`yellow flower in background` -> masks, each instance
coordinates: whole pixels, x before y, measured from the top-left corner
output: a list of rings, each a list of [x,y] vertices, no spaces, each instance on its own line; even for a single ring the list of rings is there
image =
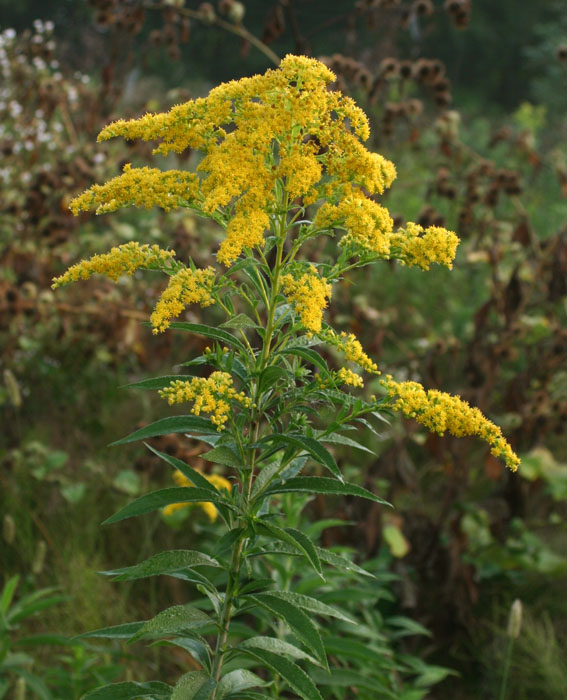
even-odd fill
[[[62,275],[54,279],[52,287],[56,288],[78,280],[87,280],[94,274],[102,274],[115,282],[125,274],[131,276],[137,269],[159,267],[175,256],[175,250],[162,250],[156,245],[140,244],[136,242],[131,242],[117,247],[113,247],[109,253],[94,256],[87,260],[83,260],[72,266]]]
[[[166,506],[162,511],[165,516],[170,516],[176,511],[195,506],[200,507],[208,517],[211,522],[215,522],[218,516],[218,512],[215,506],[210,502],[199,502],[195,503],[176,503]],[[217,474],[210,474],[212,475],[202,474],[217,490],[224,489],[231,492],[231,484],[227,479]],[[182,487],[191,487],[195,485],[180,471],[176,470],[173,475],[175,482]]]
[[[300,316],[301,322],[308,331],[319,332],[321,328],[323,311],[327,306],[327,301],[331,295],[331,285],[327,283],[326,278],[320,278],[313,264],[309,271],[297,279],[289,274],[282,277],[283,293],[292,302],[295,309]]]
[[[503,436],[500,428],[485,417],[478,408],[474,408],[458,396],[453,396],[437,390],[425,390],[422,385],[415,381],[397,382],[389,375],[382,382],[388,393],[388,396],[394,400],[391,406],[394,410],[402,412],[404,416],[415,419],[431,431],[443,435],[446,431],[457,437],[477,435],[492,447],[491,452],[494,456],[502,458],[512,471],[516,471],[520,463],[519,459]]]

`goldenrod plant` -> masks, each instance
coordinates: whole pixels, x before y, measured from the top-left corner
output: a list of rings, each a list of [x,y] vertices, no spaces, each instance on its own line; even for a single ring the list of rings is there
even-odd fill
[[[458,242],[457,234],[440,227],[409,224],[395,232],[389,211],[375,200],[396,179],[395,165],[362,145],[369,136],[368,119],[351,99],[329,88],[336,76],[315,59],[288,55],[275,70],[218,86],[205,97],[172,108],[169,112],[109,124],[99,135],[100,142],[118,136],[157,142],[155,154],[181,153],[188,149],[203,154],[193,172],[126,167],[121,175],[86,191],[70,203],[74,214],[95,207],[100,214],[130,205],[171,209],[182,206],[216,222],[226,233],[216,255],[218,265],[199,270],[192,261],[177,260],[173,251],[131,242],[76,265],[54,280],[54,288],[99,273],[114,280],[140,269],[161,271],[169,280],[150,318],[154,333],[176,331],[201,335],[211,340],[203,354],[185,363],[185,374],[145,379],[134,386],[157,391],[171,405],[189,405],[184,413],[163,418],[114,443],[124,444],[170,433],[185,433],[211,447],[201,457],[224,468],[226,478],[205,474],[173,456],[148,448],[173,468],[177,485],[142,496],[106,520],[107,524],[165,509],[167,513],[188,504],[209,504],[207,513],[226,528],[214,551],[179,550],[159,553],[145,561],[107,573],[124,582],[157,575],[170,575],[195,584],[206,600],[167,608],[152,619],[95,631],[89,635],[134,641],[166,639],[190,651],[202,670],[190,670],[177,681],[131,681],[107,686],[88,695],[92,698],[256,699],[279,696],[281,682],[303,700],[320,700],[323,693],[312,669],[329,672],[324,618],[348,619],[343,611],[305,594],[279,588],[269,566],[259,578],[257,562],[277,552],[302,558],[322,580],[327,566],[347,568],[355,577],[362,571],[348,560],[315,545],[302,530],[288,526],[282,504],[289,494],[351,495],[389,506],[382,498],[354,483],[346,483],[328,445],[344,445],[353,450],[363,447],[350,435],[392,411],[400,411],[436,432],[479,436],[515,471],[519,461],[497,426],[459,398],[388,377],[375,383],[380,396],[356,397],[349,392],[364,385],[364,374],[378,376],[381,372],[353,334],[334,329],[323,319],[334,287],[350,270],[389,259],[427,270],[433,262],[451,268]],[[189,304],[218,307],[227,320],[213,326],[176,320]],[[326,348],[345,364],[334,371],[319,350]],[[254,620],[267,623],[271,633],[258,636]],[[306,259],[317,242],[317,260]],[[337,247],[324,239],[339,237]]]

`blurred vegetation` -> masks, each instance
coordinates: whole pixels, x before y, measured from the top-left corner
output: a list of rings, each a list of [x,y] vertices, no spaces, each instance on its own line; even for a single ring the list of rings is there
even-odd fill
[[[72,217],[66,208],[71,195],[118,172],[126,161],[149,162],[151,147],[94,143],[100,127],[112,118],[159,110],[206,92],[211,85],[269,68],[269,53],[305,52],[325,59],[372,119],[374,147],[397,164],[399,175],[386,203],[399,222],[440,223],[456,230],[462,240],[454,271],[431,270],[427,277],[395,265],[381,268],[379,279],[361,274],[330,307],[336,323],[356,333],[383,370],[461,395],[498,423],[524,460],[518,476],[508,474],[473,441],[428,436],[412,422],[385,425],[381,438],[364,437],[378,457],[365,460],[336,452],[345,471],[363,472],[367,487],[379,487],[397,507],[393,513],[351,502],[312,501],[305,512],[312,521],[330,517],[361,523],[354,527],[330,527],[321,533],[325,544],[356,549],[358,563],[379,562],[381,585],[367,611],[392,654],[407,654],[404,663],[456,668],[461,675],[434,678],[428,698],[494,697],[501,686],[506,619],[511,601],[520,597],[527,612],[511,659],[508,696],[552,698],[567,695],[567,683],[561,662],[567,650],[567,613],[565,609],[567,485],[567,149],[567,10],[560,0],[518,4],[515,0],[277,2],[161,3],[94,1],[1,0],[0,173],[0,408],[2,415],[0,498],[4,526],[0,553],[4,586],[14,586],[16,600],[55,585],[69,599],[25,620],[34,633],[74,634],[153,611],[161,600],[182,600],[178,583],[113,585],[93,572],[152,555],[157,539],[164,548],[189,544],[192,538],[215,537],[215,528],[196,510],[175,530],[158,518],[144,520],[144,528],[99,529],[101,519],[148,484],[168,482],[153,460],[133,448],[108,449],[105,445],[163,411],[151,397],[117,389],[133,380],[163,372],[199,351],[166,334],[155,338],[143,324],[155,294],[134,277],[115,286],[97,279],[54,297],[49,281],[83,255],[134,239],[162,243],[207,265],[218,233],[187,214],[129,211],[109,217]],[[96,683],[91,668],[98,665],[123,678],[140,670],[140,660],[76,646],[54,643],[25,658],[5,676],[14,684],[21,677],[41,677],[56,698],[74,698]],[[398,614],[431,631],[431,637],[396,635],[383,621]],[[205,467],[191,443],[173,436],[156,446]],[[144,663],[163,663],[160,649],[152,649]],[[1,694],[7,646],[3,643],[0,682]]]

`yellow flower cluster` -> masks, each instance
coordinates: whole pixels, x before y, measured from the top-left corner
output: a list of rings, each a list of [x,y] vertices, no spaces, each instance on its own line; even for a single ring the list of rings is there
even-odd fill
[[[56,288],[76,281],[89,279],[93,274],[101,274],[116,282],[124,274],[131,275],[139,268],[155,268],[161,266],[169,259],[175,256],[175,250],[168,251],[160,249],[157,245],[140,244],[136,242],[131,242],[117,247],[113,247],[109,253],[94,256],[87,260],[83,260],[72,266],[62,275],[53,280],[52,288]]]
[[[428,271],[432,263],[443,264],[451,270],[459,240],[456,234],[441,227],[431,226],[424,230],[420,225],[413,223],[408,223],[405,229],[400,229],[391,236],[391,248],[399,248],[401,253],[400,258],[406,265],[417,266]]]
[[[150,318],[154,334],[164,331],[169,325],[171,320],[179,315],[189,303],[199,303],[202,307],[206,307],[214,303],[211,293],[215,279],[215,270],[211,267],[194,270],[185,267],[171,277],[166,288],[161,295]]]
[[[215,522],[218,516],[218,512],[215,506],[210,502],[199,502],[195,503],[177,503],[166,506],[163,510],[163,514],[168,516],[177,511],[183,509],[193,506],[197,506],[201,508],[209,518],[210,522]],[[202,474],[217,490],[224,489],[231,492],[231,485],[229,481],[220,475],[214,474],[209,475]],[[173,475],[173,477],[178,486],[185,487],[191,487],[195,485],[180,471],[176,470]]]
[[[356,364],[369,373],[380,374],[377,366],[365,352],[354,334],[342,332],[338,335],[333,329],[329,328],[318,334],[320,338],[344,354],[346,359]]]
[[[189,381],[185,380],[176,380],[171,382],[170,386],[158,392],[161,397],[167,399],[170,405],[191,401],[194,402],[190,412],[195,415],[199,415],[203,412],[211,414],[211,422],[217,426],[218,431],[223,430],[229,414],[231,400],[238,401],[245,407],[251,406],[251,400],[242,392],[238,393],[234,388],[231,375],[221,371],[215,371],[207,378],[193,378]]]
[[[338,370],[337,374],[337,378],[341,383],[352,386],[359,387],[363,387],[364,383],[362,377],[351,370],[343,367]]]
[[[513,471],[517,470],[520,460],[502,434],[501,429],[485,417],[479,409],[472,407],[459,397],[435,390],[426,391],[421,384],[411,381],[399,383],[389,376],[382,382],[391,398],[396,399],[392,404],[393,409],[401,412],[407,417],[413,418],[433,432],[443,435],[447,431],[457,437],[476,435],[489,444],[493,455],[502,458],[508,467]]]
[[[112,212],[122,207],[131,205],[148,209],[156,205],[167,211],[194,201],[198,195],[198,178],[195,174],[177,170],[163,171],[146,167],[132,168],[130,164],[126,164],[122,175],[116,177],[101,185],[94,185],[79,196],[73,199],[70,204],[71,211],[76,215],[81,211],[85,211],[96,205],[96,214]]]
[[[73,201],[74,212],[97,204],[99,211],[109,211],[125,204],[172,206],[189,202],[208,216],[229,215],[227,234],[218,255],[220,261],[229,265],[246,249],[263,244],[265,230],[282,205],[282,185],[286,202],[303,195],[306,202],[314,202],[323,196],[336,203],[346,194],[353,200],[349,208],[367,210],[366,218],[376,218],[376,229],[391,228],[386,212],[366,199],[368,195],[383,192],[395,178],[395,166],[380,155],[371,153],[361,144],[370,134],[367,117],[353,100],[327,88],[337,78],[324,64],[306,57],[288,55],[276,70],[220,85],[207,96],[175,107],[165,114],[147,114],[136,120],[120,120],[106,127],[99,136],[100,141],[118,136],[158,141],[155,153],[181,152],[188,148],[201,150],[204,155],[197,168],[198,174],[192,175],[171,171],[164,173],[146,168],[132,170],[102,186],[95,186]],[[351,235],[368,241],[368,245],[378,247],[377,234],[359,228]],[[349,220],[357,223],[357,213],[353,212]]]
[[[321,328],[323,311],[327,306],[327,300],[331,295],[331,285],[327,283],[326,278],[320,278],[313,264],[308,272],[302,275],[299,279],[295,279],[291,274],[283,275],[282,280],[283,292],[293,305],[300,316],[301,322],[308,331],[319,332]]]
[[[374,253],[388,257],[390,252],[390,238],[393,228],[393,221],[387,209],[357,192],[354,192],[346,197],[336,205],[325,203],[317,212],[314,223],[317,228],[340,227],[348,231],[341,241],[341,245],[352,243]]]

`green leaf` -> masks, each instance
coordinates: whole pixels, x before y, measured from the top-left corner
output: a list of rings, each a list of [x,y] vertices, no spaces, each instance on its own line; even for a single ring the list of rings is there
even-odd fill
[[[315,665],[322,666],[322,664],[314,657],[298,647],[285,641],[276,638],[264,636],[257,636],[244,640],[240,646],[243,648],[249,648],[256,647],[279,655],[283,654],[297,660],[306,660]]]
[[[116,576],[116,580],[121,581],[129,581],[159,575],[163,575],[180,571],[185,568],[197,566],[206,566],[219,567],[221,566],[218,561],[207,555],[194,550],[172,550],[159,553],[135,565],[116,570],[101,572],[105,575],[112,576]]]
[[[209,700],[211,697],[213,691],[216,687],[217,684],[214,678],[209,678],[194,695],[192,700]]]
[[[359,449],[373,455],[376,455],[373,451],[369,449],[352,439],[338,433],[334,433],[327,435],[323,435],[324,431],[321,431],[314,437],[322,442],[326,442],[343,445]]]
[[[333,617],[352,624],[358,624],[355,620],[336,608],[327,605],[312,597],[288,591],[269,591],[270,595],[276,596],[293,604],[311,613],[328,617]]]
[[[323,445],[315,439],[299,434],[274,434],[265,438],[264,441],[269,441],[283,444],[289,446],[293,446],[306,451],[316,462],[326,467],[340,482],[344,481],[339,469],[333,457]]]
[[[139,473],[131,469],[125,469],[120,471],[112,481],[112,485],[117,489],[131,496],[134,496],[140,493],[141,489],[141,481]]]
[[[393,634],[394,637],[398,637],[418,635],[431,637],[432,635],[428,629],[419,623],[409,618],[402,616],[392,616],[387,619],[388,626],[398,629]]]
[[[309,677],[300,667],[281,656],[265,649],[245,647],[239,646],[242,651],[280,675],[295,692],[304,700],[323,700],[319,692],[313,682]]]
[[[218,491],[214,493],[207,489],[202,488],[184,487],[173,487],[152,492],[141,497],[130,503],[112,516],[105,520],[103,524],[111,524],[128,518],[135,517],[158,510],[168,505],[175,503],[209,502],[227,505],[222,496]]]
[[[157,700],[159,700],[171,697],[172,689],[169,685],[158,681],[153,681],[145,683],[133,682],[125,682],[112,684],[101,687],[83,696],[83,700],[136,700],[139,698],[148,697]]]
[[[376,496],[369,491],[357,485],[345,483],[341,483],[333,479],[322,477],[296,477],[282,483],[276,484],[268,489],[264,495],[272,495],[278,493],[282,493],[303,492],[312,494],[316,493],[330,495],[349,495],[361,497],[384,505],[391,506],[388,502]]]
[[[147,448],[163,460],[179,471],[197,487],[209,490],[213,493],[219,493],[214,485],[200,473],[181,460],[177,458],[157,450],[145,442]],[[225,505],[217,503],[216,506],[224,520],[228,523],[229,517],[228,511]]]
[[[173,382],[179,380],[183,381],[192,379],[197,375],[193,374],[181,375],[180,373],[175,375],[167,375],[145,379],[137,382],[125,385],[118,388],[132,388],[144,390],[159,390],[168,387]]]
[[[398,695],[393,693],[387,686],[376,679],[365,676],[356,672],[345,669],[332,669],[329,674],[316,670],[313,673],[313,677],[318,685],[357,688],[364,688],[369,690],[378,698],[390,698],[393,700],[397,700]]]
[[[327,667],[327,661],[324,647],[319,632],[309,617],[304,613],[302,609],[290,602],[282,599],[269,593],[261,593],[256,595],[246,597],[265,609],[284,620],[293,632],[302,640],[324,667]]]
[[[258,530],[271,537],[286,543],[297,549],[306,557],[317,574],[323,578],[320,561],[314,546],[310,539],[303,533],[292,528],[281,528],[266,520],[257,521]]]
[[[205,644],[197,639],[183,637],[180,637],[169,640],[160,640],[154,644],[158,646],[166,646],[171,645],[179,647],[186,651],[206,669],[210,671],[210,659]]]
[[[207,460],[207,461],[220,464],[238,469],[242,469],[243,465],[242,460],[238,454],[227,445],[220,445],[205,453],[201,453],[199,456]]]
[[[176,433],[192,433],[217,434],[216,428],[208,419],[196,416],[185,416],[175,416],[163,418],[130,434],[122,439],[110,443],[110,446],[116,446],[126,444],[140,440],[144,440],[148,438]]]
[[[171,696],[171,700],[193,700],[196,694],[202,687],[209,678],[208,674],[203,671],[193,671],[185,674],[178,680],[174,688]]]
[[[365,570],[358,566],[349,559],[332,551],[316,546],[315,548],[320,560],[336,568],[362,575],[372,578],[376,578],[373,574]],[[266,547],[259,551],[264,554],[274,553],[279,553],[291,556],[298,556],[298,552],[292,547],[282,543],[270,545],[269,552]]]
[[[320,355],[319,353],[308,348],[295,347],[281,349],[277,354],[290,355],[297,356],[315,366],[322,372],[325,376],[329,374],[329,369],[326,363]]]
[[[219,328],[230,328],[238,330],[248,328],[258,328],[258,324],[253,321],[250,317],[243,313],[240,313],[235,316],[224,323],[220,324]]]
[[[288,377],[289,372],[279,366],[269,366],[262,371],[259,378],[258,389],[258,393],[259,395],[263,393],[273,386],[280,378]]]
[[[245,669],[237,669],[226,674],[220,681],[218,685],[218,692],[220,700],[229,694],[255,687],[263,687],[267,684],[259,676]]]
[[[0,600],[0,611],[4,616],[7,612],[8,608],[9,608],[16,590],[19,580],[19,576],[15,575],[7,581],[3,588],[2,593]]]
[[[138,621],[136,622],[126,623],[105,628],[101,628],[93,631],[81,634],[76,636],[75,639],[97,638],[118,639],[129,639],[140,630],[146,623],[146,621]]]
[[[146,622],[130,639],[130,644],[144,637],[159,637],[168,636],[195,629],[211,624],[213,621],[207,614],[191,605],[181,605],[173,606],[164,610],[154,617]]]
[[[269,700],[272,696],[248,690],[249,691],[242,691],[234,693],[224,696],[223,700]]]
[[[215,328],[200,324],[196,324],[183,322],[171,322],[169,328],[176,330],[180,330],[197,334],[210,338],[240,350],[241,352],[246,353],[247,351],[243,343],[230,333],[219,328]]]

